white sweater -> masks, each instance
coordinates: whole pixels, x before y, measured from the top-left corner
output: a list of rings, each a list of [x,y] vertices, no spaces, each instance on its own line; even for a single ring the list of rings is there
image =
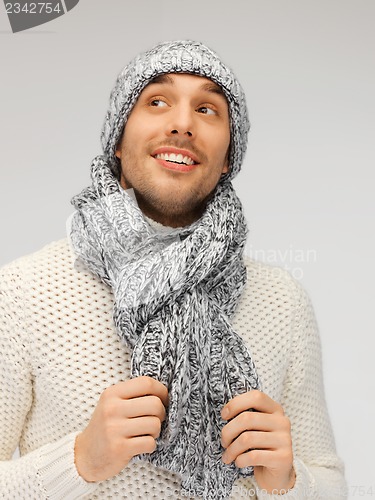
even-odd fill
[[[114,328],[112,317],[113,296],[111,290],[81,265],[77,265],[68,241],[64,239],[50,244],[37,253],[18,259],[0,270],[0,496],[5,499],[108,499],[115,498],[146,499],[182,499],[179,476],[145,462],[130,463],[117,476],[99,483],[87,483],[78,475],[74,462],[74,444],[76,435],[85,428],[104,389],[130,377],[130,350],[120,340]],[[314,499],[335,500],[345,497],[344,466],[336,454],[334,440],[325,401],[322,373],[320,340],[310,301],[299,283],[283,270],[247,259],[248,282],[232,323],[249,347],[266,394],[281,404],[291,421],[295,469],[297,476],[295,487],[283,496],[268,494],[259,490],[254,478],[240,478],[235,483],[230,499]],[[12,460],[13,453],[19,444],[21,458]]]

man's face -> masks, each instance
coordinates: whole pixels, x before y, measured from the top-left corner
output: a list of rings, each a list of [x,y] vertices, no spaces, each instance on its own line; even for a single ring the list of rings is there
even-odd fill
[[[140,95],[128,119],[122,138],[117,147],[116,155],[121,161],[121,184],[124,189],[133,188],[140,208],[146,215],[163,224],[175,227],[187,225],[198,219],[203,213],[208,198],[215,188],[222,174],[228,172],[228,155],[230,140],[229,114],[227,101],[219,86],[207,78],[189,74],[169,74],[160,76],[147,85]]]

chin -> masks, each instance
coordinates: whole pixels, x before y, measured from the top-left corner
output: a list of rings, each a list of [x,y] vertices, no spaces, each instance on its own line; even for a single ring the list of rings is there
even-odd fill
[[[198,219],[202,214],[204,210],[205,204],[204,202],[190,199],[182,203],[180,198],[171,199],[170,197],[165,199],[160,198],[156,199],[137,198],[141,209],[146,215],[163,224],[173,227],[178,227],[188,225]]]

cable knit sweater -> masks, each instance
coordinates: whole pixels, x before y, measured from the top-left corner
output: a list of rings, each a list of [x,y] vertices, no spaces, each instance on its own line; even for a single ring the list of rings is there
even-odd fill
[[[0,496],[5,499],[106,499],[115,498],[146,499],[182,499],[179,476],[145,462],[130,463],[116,477],[97,483],[87,483],[78,475],[74,462],[74,444],[76,435],[86,427],[103,389],[129,377],[131,353],[116,334],[112,319],[113,298],[111,289],[76,261],[68,241],[64,239],[50,244],[34,254],[19,259],[0,269],[0,384],[1,390],[0,423]],[[248,345],[263,384],[264,392],[281,404],[291,421],[296,481],[294,488],[284,495],[272,495],[260,490],[254,478],[242,478],[236,481],[230,499],[314,499],[335,500],[346,497],[343,464],[336,454],[334,440],[325,401],[322,373],[320,341],[311,304],[302,287],[286,271],[247,259],[248,282],[233,320],[234,327]],[[21,457],[12,461],[12,456],[18,444]]]

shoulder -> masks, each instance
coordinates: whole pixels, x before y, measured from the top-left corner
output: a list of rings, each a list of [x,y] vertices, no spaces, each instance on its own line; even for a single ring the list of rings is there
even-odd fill
[[[49,243],[39,250],[16,260],[0,269],[0,306],[3,313],[9,311],[9,316],[23,316],[27,321],[40,329],[42,324],[46,326],[46,331],[50,330],[50,324],[60,322],[67,313],[71,316],[103,304],[103,307],[111,303],[111,296],[107,286],[102,283],[99,278],[95,276],[78,260],[67,238]]]
[[[278,300],[282,302],[285,308],[289,304],[294,304],[303,300],[308,301],[308,295],[301,282],[296,279],[286,270],[280,267],[270,265],[260,261],[257,261],[245,255],[244,260],[247,272],[247,284],[245,294],[250,294],[253,298],[258,297],[265,301]]]
[[[247,273],[247,282],[236,311],[236,317],[243,327],[244,323],[266,337],[272,333],[289,337],[292,332],[307,326],[315,327],[315,317],[309,296],[303,285],[290,274],[287,270],[245,257],[245,262]]]
[[[45,275],[51,273],[57,262],[62,259],[66,259],[70,257],[70,252],[68,244],[66,240],[60,240],[52,243],[33,253],[19,258],[0,268],[0,335],[2,339],[2,347],[13,342],[20,346],[27,346],[30,340],[29,338],[30,326],[29,322],[30,316],[30,307],[33,301],[38,304],[37,309],[41,301],[42,292],[45,287]]]
[[[4,272],[5,273],[14,269],[18,268],[22,269],[25,268],[32,263],[39,261],[43,261],[54,256],[63,259],[69,256],[72,257],[73,255],[67,238],[62,239],[51,242],[40,249],[36,251],[18,258],[5,265],[0,268],[0,272]]]
[[[67,269],[74,267],[75,257],[67,238],[55,241],[46,245],[39,250],[16,259],[0,268],[0,284],[1,290],[10,292],[21,293],[25,296],[31,287],[40,286],[44,283],[46,283],[52,278],[56,279],[56,276],[65,274]]]

